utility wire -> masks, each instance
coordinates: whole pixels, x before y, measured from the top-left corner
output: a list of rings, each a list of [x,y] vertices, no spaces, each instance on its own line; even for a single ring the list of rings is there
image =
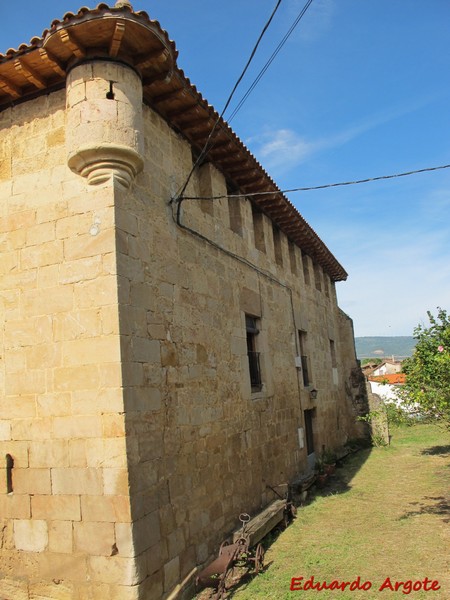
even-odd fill
[[[398,178],[422,173],[435,171],[450,168],[450,164],[440,166],[424,168],[400,173],[380,176],[358,180],[333,183],[315,186],[294,188],[290,189],[248,193],[224,195],[208,197],[194,197],[184,196],[183,200],[218,200],[226,198],[235,198],[272,195],[285,194],[290,193],[308,191],[361,184],[377,181]]]
[[[187,187],[192,176],[196,168],[200,164],[207,153],[209,144],[219,123],[228,107],[238,87],[249,67],[254,57],[262,39],[273,19],[282,1],[283,0],[278,0],[276,5],[270,17],[266,23],[259,37],[242,72],[234,86],[229,96],[221,113],[216,120],[204,146],[190,172],[184,184],[181,188],[177,195],[178,198],[182,196]]]
[[[226,120],[229,124],[239,111],[268,69],[284,45],[287,41],[314,0],[308,0],[290,28],[281,41],[269,59],[259,73],[232,113]]]

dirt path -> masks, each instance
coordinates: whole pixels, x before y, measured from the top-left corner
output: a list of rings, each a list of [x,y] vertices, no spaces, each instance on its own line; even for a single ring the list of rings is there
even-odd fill
[[[419,425],[411,428],[393,430],[392,445],[388,448],[376,448],[353,455],[326,488],[310,503],[300,509],[296,521],[271,544],[266,554],[266,570],[231,593],[228,597],[243,600],[256,598],[291,599],[311,599],[368,600],[372,598],[404,598],[450,600],[449,556],[450,552],[450,514],[449,510],[450,472],[450,440],[447,432],[434,426]],[[309,590],[301,589],[312,576],[315,583],[349,582],[345,589]],[[359,580],[359,587],[371,588],[350,591],[350,583]],[[394,592],[396,582],[403,582]]]

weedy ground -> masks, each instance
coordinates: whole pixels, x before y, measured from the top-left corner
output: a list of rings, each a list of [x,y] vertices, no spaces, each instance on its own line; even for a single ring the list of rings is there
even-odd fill
[[[241,577],[229,591],[227,597],[237,600],[272,599],[360,600],[402,598],[450,600],[449,558],[450,554],[450,440],[448,431],[435,425],[419,424],[412,427],[393,428],[391,446],[363,450],[350,456],[322,490],[316,492],[298,512],[296,520],[275,539],[268,540],[264,571],[255,577]],[[290,591],[291,579],[303,577],[303,582],[313,576],[315,582],[354,581],[359,575],[361,583],[371,582],[370,590]],[[388,576],[393,585],[400,581],[437,580],[441,589],[434,591],[415,591],[405,594],[402,586],[398,591],[378,590]]]

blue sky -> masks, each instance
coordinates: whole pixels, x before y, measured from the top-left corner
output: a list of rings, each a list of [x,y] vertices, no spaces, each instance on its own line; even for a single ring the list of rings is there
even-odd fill
[[[243,107],[231,122],[232,127],[282,189],[311,186],[367,178],[450,164],[450,60],[449,43],[450,4],[449,0],[314,0],[308,11]],[[450,168],[430,173],[354,186],[289,194],[290,199],[350,274],[347,282],[337,284],[339,306],[354,319],[355,335],[410,335],[418,322],[427,322],[426,311],[436,312],[436,307],[450,308]],[[220,112],[277,0],[150,0],[133,0],[134,10],[145,10],[167,30],[179,49],[178,64],[205,97]],[[70,10],[76,12],[82,4],[72,0],[28,0],[8,4],[0,22],[1,52],[28,41]],[[250,68],[225,117],[230,114],[304,6],[306,0],[283,0]]]

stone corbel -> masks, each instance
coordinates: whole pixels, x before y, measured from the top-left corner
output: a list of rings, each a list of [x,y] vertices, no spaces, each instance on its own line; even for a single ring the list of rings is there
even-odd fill
[[[81,147],[68,158],[68,166],[76,173],[87,179],[88,184],[93,185],[99,185],[111,179],[119,183],[126,188],[129,188],[136,175],[143,169],[143,160],[139,153],[132,148],[122,145],[111,143],[102,143],[101,145],[95,146],[89,145]]]

